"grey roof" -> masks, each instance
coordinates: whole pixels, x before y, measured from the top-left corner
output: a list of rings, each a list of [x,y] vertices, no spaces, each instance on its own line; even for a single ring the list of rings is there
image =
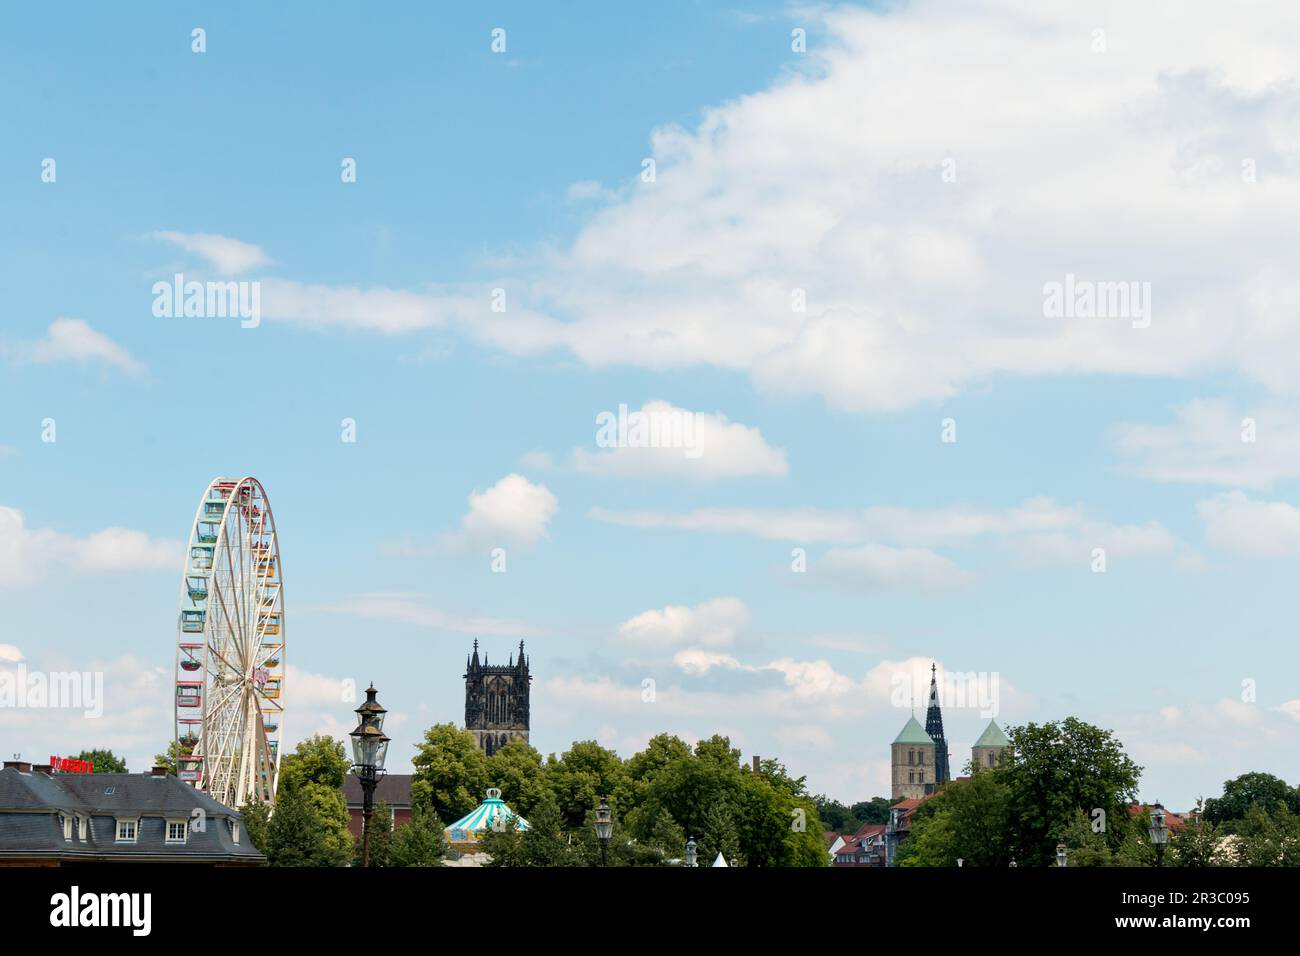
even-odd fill
[[[68,860],[104,858],[119,859],[162,858],[251,863],[262,863],[265,857],[253,847],[242,827],[242,815],[170,775],[132,774],[48,774],[5,768],[0,771],[0,857],[54,856]],[[58,813],[89,816],[89,832],[65,841]],[[136,843],[116,842],[116,819],[119,815],[140,818]],[[185,844],[166,844],[167,820],[192,821]],[[240,823],[241,839],[236,845],[229,825],[232,820]],[[202,809],[203,830],[197,830],[193,809]]]
[[[411,804],[411,785],[415,776],[408,774],[387,774],[378,781],[374,796],[375,805],[383,802],[394,808],[409,808]],[[359,779],[350,773],[345,780],[343,788],[346,803],[350,807],[360,807],[363,803],[363,793]]]

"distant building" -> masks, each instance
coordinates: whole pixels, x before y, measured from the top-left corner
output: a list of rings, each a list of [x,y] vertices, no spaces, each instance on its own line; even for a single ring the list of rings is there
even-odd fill
[[[414,776],[409,774],[387,774],[378,780],[373,799],[375,809],[382,803],[387,806],[389,813],[388,826],[394,830],[410,821],[411,813],[411,786]],[[344,781],[343,791],[349,815],[349,828],[355,838],[360,840],[362,836],[364,796],[359,779],[350,773]]]
[[[894,800],[919,798],[931,794],[951,778],[947,743],[944,735],[941,711],[934,665],[932,663],[932,677],[925,725],[923,729],[914,716],[910,718],[891,746],[892,787],[891,796]]]
[[[518,660],[512,656],[506,665],[489,665],[486,654],[480,663],[477,639],[472,654],[467,660],[465,678],[465,728],[473,732],[483,753],[491,755],[511,740],[529,741],[530,715],[530,682],[529,662],[524,653],[524,642],[520,642]]]
[[[857,831],[848,837],[840,837],[831,845],[832,867],[858,867],[867,866],[882,867],[886,865],[886,824],[865,824]]]
[[[48,766],[8,760],[0,771],[0,865],[49,866],[104,862],[160,862],[223,866],[263,865],[266,859],[249,841],[241,815],[160,768],[145,774],[113,773],[92,774],[56,773]]]
[[[992,718],[988,725],[972,747],[972,769],[991,769],[997,766],[1001,758],[1001,754],[1011,748],[1011,741]]]

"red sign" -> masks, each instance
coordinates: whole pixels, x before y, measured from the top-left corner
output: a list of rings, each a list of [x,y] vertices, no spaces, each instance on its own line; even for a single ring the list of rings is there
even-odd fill
[[[88,774],[93,773],[93,763],[89,761],[51,756],[50,761],[51,767],[58,771],[68,773],[83,773]]]

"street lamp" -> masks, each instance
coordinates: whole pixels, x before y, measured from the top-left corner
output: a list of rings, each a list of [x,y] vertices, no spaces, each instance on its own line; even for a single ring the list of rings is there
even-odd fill
[[[372,683],[367,692],[367,699],[355,712],[358,716],[358,727],[351,733],[354,762],[353,771],[357,775],[363,791],[363,843],[362,866],[369,867],[370,828],[373,811],[373,795],[379,779],[384,773],[384,765],[389,738],[383,734],[382,727],[386,711],[376,700],[377,692]]]
[[[697,845],[692,836],[688,839],[685,849],[685,867],[698,867]]]
[[[1063,843],[1058,843],[1056,847],[1056,865],[1063,868],[1067,866],[1068,860],[1068,847]]]
[[[1150,813],[1150,824],[1148,831],[1151,841],[1155,848],[1156,854],[1156,867],[1163,866],[1163,854],[1169,835],[1169,829],[1166,823],[1166,811],[1158,801],[1152,807]]]
[[[607,850],[609,841],[612,835],[613,826],[612,819],[612,812],[605,798],[603,796],[595,811],[595,831],[601,846],[601,866],[607,866]]]

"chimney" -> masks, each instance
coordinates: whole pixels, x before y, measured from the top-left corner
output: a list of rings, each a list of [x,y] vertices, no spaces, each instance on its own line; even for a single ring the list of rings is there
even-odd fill
[[[10,760],[4,762],[3,769],[8,769],[12,768],[17,770],[22,773],[30,773],[33,765],[29,762],[18,760]]]
[[[34,772],[43,774],[47,776],[52,776],[53,772],[52,764],[36,764],[33,768]]]
[[[167,776],[169,772],[167,768],[159,765],[154,765],[151,771],[151,775],[155,777],[163,777]]]
[[[754,773],[760,773],[760,756],[755,754],[752,758],[752,768]]]

